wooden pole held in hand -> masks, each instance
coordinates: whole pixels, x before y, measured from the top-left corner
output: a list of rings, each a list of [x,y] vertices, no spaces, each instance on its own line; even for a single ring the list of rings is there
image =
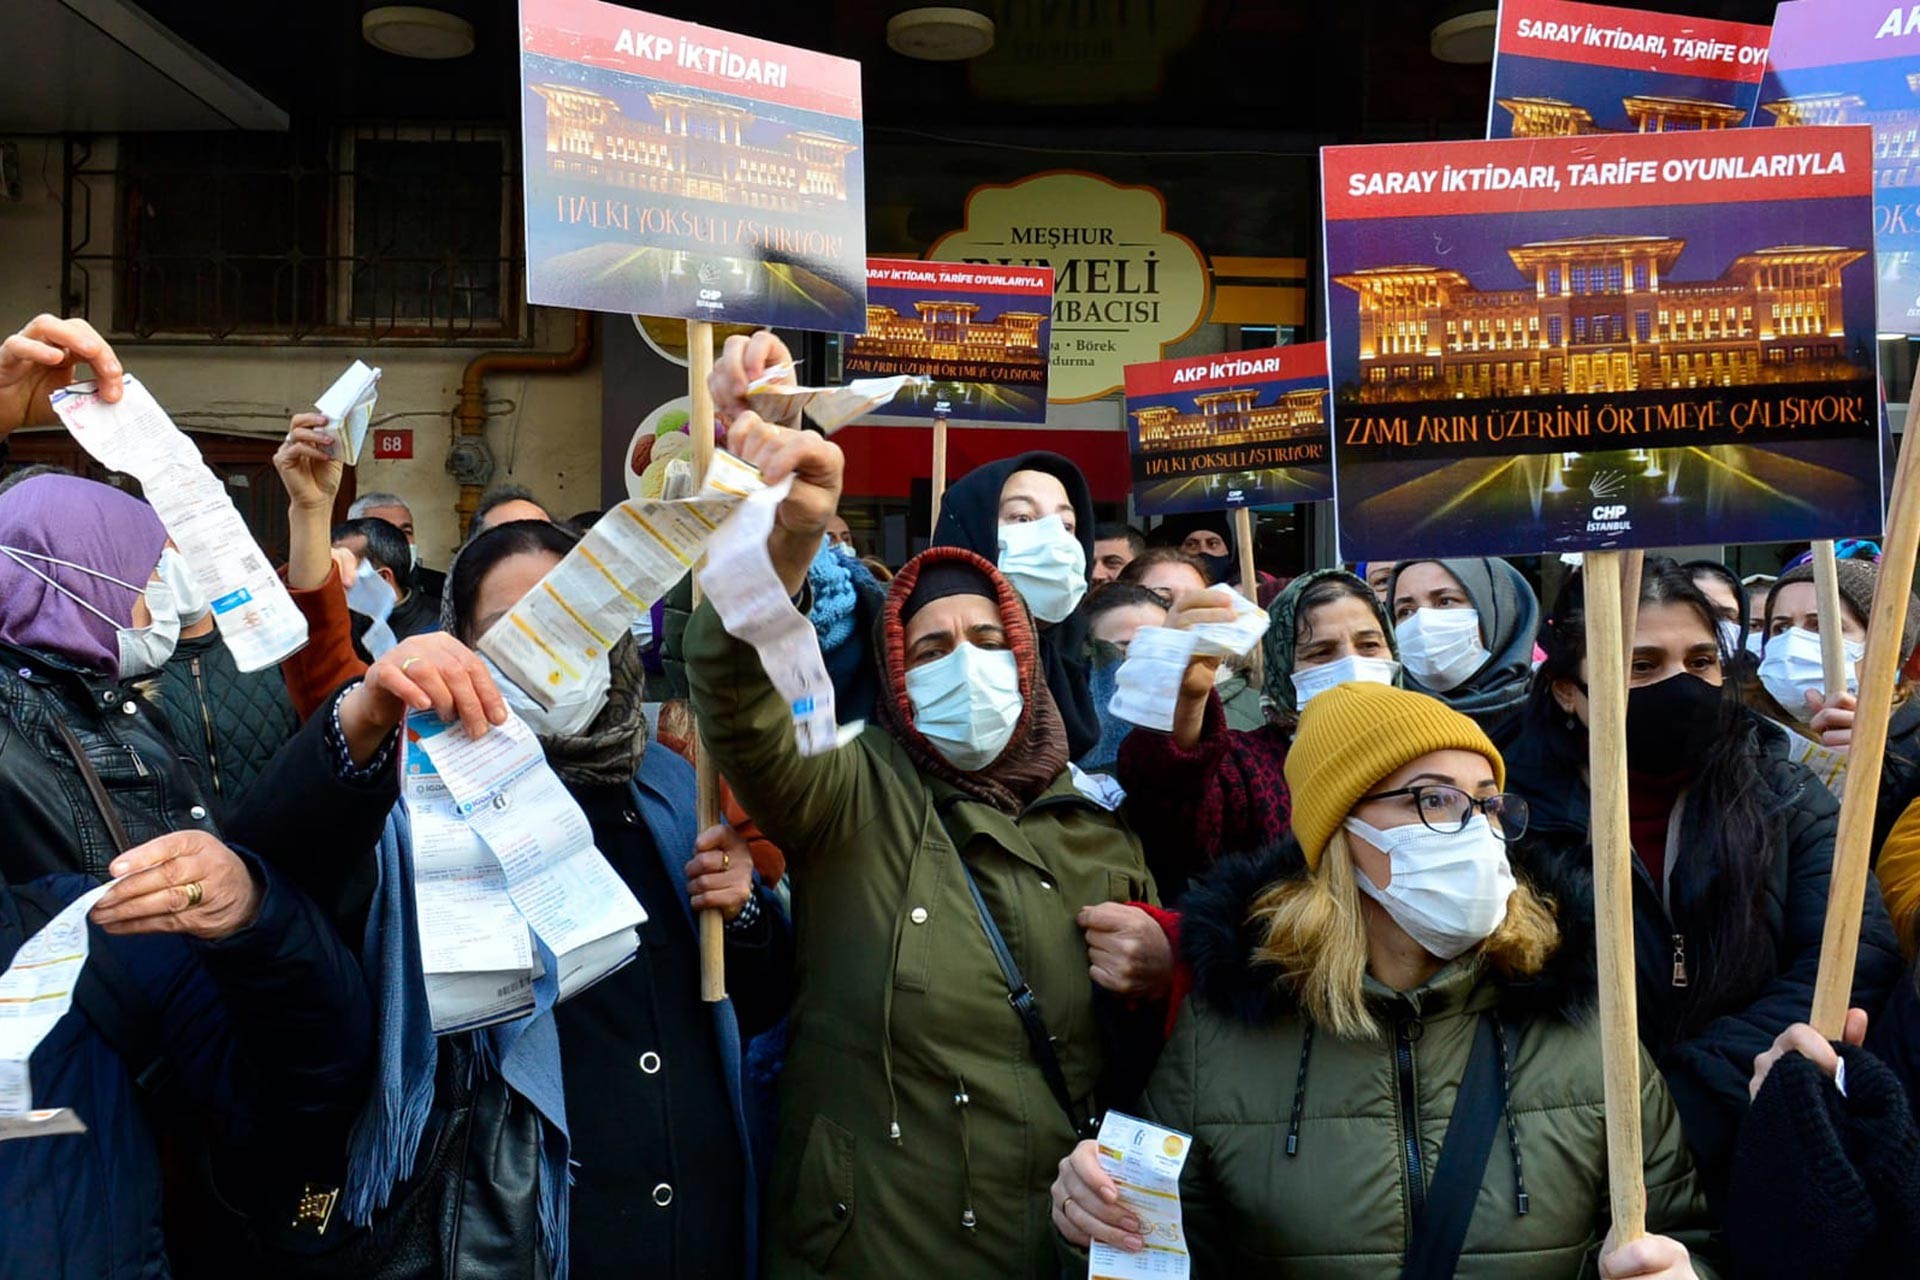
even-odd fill
[[[1645,1235],[1645,1185],[1640,1106],[1640,1072],[1625,736],[1627,677],[1623,626],[1623,554],[1618,552],[1588,552],[1584,559],[1592,821],[1591,828],[1609,1189],[1616,1244],[1624,1244]]]
[[[946,485],[948,440],[948,412],[937,406],[933,421],[930,518],[929,535],[938,525]]]
[[[1827,704],[1848,691],[1848,676],[1834,543],[1830,539],[1812,542],[1812,560],[1823,664],[1823,689]],[[1786,708],[1790,712],[1799,712],[1801,708]]]
[[[1240,569],[1240,591],[1249,600],[1258,603],[1258,573],[1255,564],[1252,514],[1249,509],[1242,507],[1233,511],[1233,528]],[[1263,668],[1264,646],[1256,645],[1249,656],[1248,681],[1257,693],[1263,689]]]
[[[1907,606],[1920,536],[1920,499],[1914,439],[1920,432],[1920,388],[1918,383],[1908,411],[1909,430],[1903,434],[1888,516],[1859,685],[1846,777],[1835,841],[1820,962],[1812,1006],[1811,1025],[1828,1040],[1841,1039],[1852,988],[1872,849],[1872,835]]]
[[[708,382],[713,363],[713,328],[710,322],[688,321],[690,429],[696,484],[703,483],[713,458],[715,408]],[[726,999],[725,973],[724,920],[718,910],[704,910],[698,916],[701,998],[709,1004]],[[718,771],[696,728],[695,754],[698,829],[703,831],[721,822]],[[701,598],[697,579],[692,592],[696,606]]]

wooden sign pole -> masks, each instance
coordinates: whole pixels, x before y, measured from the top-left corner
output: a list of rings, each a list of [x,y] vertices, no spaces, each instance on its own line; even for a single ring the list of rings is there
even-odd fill
[[[1627,683],[1623,622],[1623,553],[1590,551],[1583,559],[1586,576],[1586,630],[1592,820],[1591,827],[1609,1186],[1615,1242],[1621,1245],[1644,1236],[1646,1202],[1640,1107],[1641,1092],[1625,742]]]
[[[1848,690],[1848,674],[1845,653],[1841,604],[1838,584],[1835,545],[1830,539],[1812,543],[1812,561],[1823,665],[1825,699],[1828,704]],[[1800,708],[1787,708],[1796,713]]]
[[[1236,549],[1240,567],[1240,591],[1249,600],[1258,603],[1258,573],[1255,563],[1252,512],[1242,506],[1233,511],[1233,527]],[[1248,679],[1253,689],[1259,692],[1263,687],[1263,646],[1256,645],[1250,654]]]
[[[1841,1037],[1850,1000],[1872,848],[1871,843],[1907,605],[1920,535],[1920,494],[1916,494],[1915,436],[1920,434],[1920,385],[1915,386],[1895,472],[1878,577],[1861,669],[1853,729],[1829,883],[1829,898],[1811,1015],[1811,1026],[1831,1041]]]
[[[708,382],[714,359],[712,323],[691,320],[687,323],[691,442],[696,485],[703,483],[713,459],[715,408]],[[700,979],[702,1001],[717,1002],[726,999],[725,972],[724,922],[719,910],[703,910],[699,915]],[[696,730],[697,823],[702,832],[721,821],[717,768],[699,736]],[[696,578],[692,592],[696,607],[702,597]]]
[[[930,530],[937,528],[946,485],[948,441],[948,401],[938,400],[936,406],[933,422],[931,479]]]
[[[1636,629],[1645,553],[1642,549],[1620,552],[1621,602],[1621,634],[1623,638],[1623,652],[1630,657]],[[1626,669],[1630,674],[1631,664],[1628,660]]]

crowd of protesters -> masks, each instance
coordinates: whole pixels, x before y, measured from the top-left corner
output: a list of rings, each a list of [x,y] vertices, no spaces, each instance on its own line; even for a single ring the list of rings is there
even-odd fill
[[[1577,569],[1549,602],[1504,560],[1414,559],[1277,576],[1248,569],[1222,516],[1179,518],[1153,532],[1096,522],[1090,486],[1067,458],[1028,452],[955,478],[926,550],[899,567],[863,558],[838,510],[845,458],[824,436],[749,409],[747,386],[792,357],[770,333],[728,339],[710,381],[727,449],[790,487],[766,546],[776,576],[815,630],[843,720],[870,726],[840,750],[802,756],[764,660],[682,582],[596,663],[582,694],[549,706],[515,687],[476,644],[571,551],[596,512],[565,521],[522,487],[489,491],[444,573],[421,565],[405,498],[366,492],[334,523],[343,476],[324,417],[295,415],[274,460],[289,497],[287,582],[309,643],[274,670],[240,672],[159,518],[129,492],[44,467],[0,475],[0,965],[75,897],[108,879],[74,1005],[27,1062],[37,1105],[72,1108],[87,1132],[0,1141],[0,1278],[89,1277],[1052,1277],[1086,1274],[1088,1248],[1156,1249],[1094,1141],[1104,1112],[1128,1112],[1191,1137],[1180,1193],[1195,1276],[1903,1277],[1920,1266],[1920,602],[1861,546],[1839,563],[1844,655],[1858,682],[1876,593],[1901,591],[1907,604],[1846,1028],[1836,1043],[1808,1026],[1829,901],[1840,779],[1804,763],[1850,750],[1857,694],[1826,689],[1811,568],[1753,581],[1716,562],[1646,557],[1631,636],[1625,734],[1646,1235],[1612,1232],[1593,894],[1584,578]],[[407,713],[430,710],[480,736],[517,715],[645,913],[636,959],[588,990],[480,1030],[434,1033],[414,909],[414,825],[395,758]],[[1242,590],[1266,610],[1267,634],[1247,658],[1191,660],[1164,733],[1115,715],[1117,678],[1139,631],[1231,621]],[[53,422],[48,399],[83,364],[117,399],[120,360],[84,322],[38,317],[0,346],[0,433]],[[698,914],[720,914],[729,1000],[703,1002]],[[718,765],[725,822],[700,830],[693,755]]]

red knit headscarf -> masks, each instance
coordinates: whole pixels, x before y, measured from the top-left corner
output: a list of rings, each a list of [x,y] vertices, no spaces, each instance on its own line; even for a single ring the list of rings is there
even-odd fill
[[[1021,597],[990,562],[968,550],[951,546],[930,548],[909,562],[892,581],[879,624],[881,693],[874,710],[880,723],[906,750],[920,770],[1006,812],[1016,814],[1046,790],[1069,764],[1065,728],[1053,698],[1038,675],[1035,633]],[[992,587],[1017,670],[1024,710],[1006,747],[992,764],[972,774],[958,770],[914,727],[913,708],[906,689],[905,607],[925,566],[946,561],[976,570]]]

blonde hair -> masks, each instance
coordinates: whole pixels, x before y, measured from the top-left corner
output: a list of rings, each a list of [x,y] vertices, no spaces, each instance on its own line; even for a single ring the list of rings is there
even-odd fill
[[[1252,957],[1254,964],[1274,966],[1308,1016],[1345,1040],[1377,1039],[1384,1031],[1363,992],[1368,962],[1367,932],[1352,854],[1344,830],[1334,832],[1316,870],[1272,884],[1255,900],[1250,919],[1266,923],[1266,937]],[[1543,899],[1522,879],[1509,899],[1505,920],[1477,949],[1500,976],[1517,979],[1536,975],[1559,946],[1560,936],[1551,899]]]

